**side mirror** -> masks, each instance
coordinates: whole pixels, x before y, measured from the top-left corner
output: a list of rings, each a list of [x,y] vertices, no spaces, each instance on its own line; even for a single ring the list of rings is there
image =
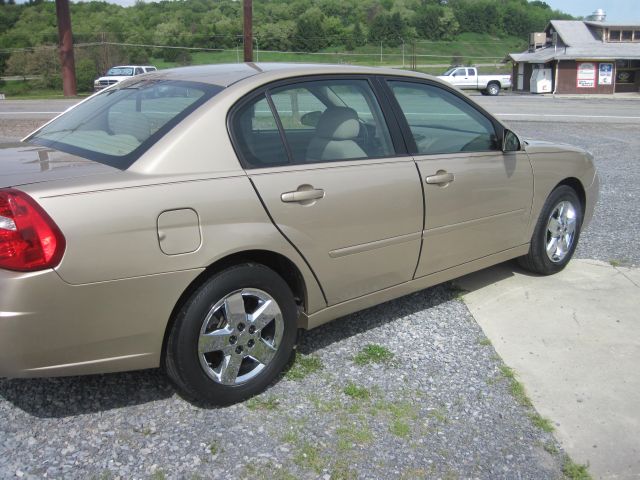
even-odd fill
[[[502,146],[502,152],[513,152],[521,150],[521,144],[516,134],[506,128],[504,131]]]

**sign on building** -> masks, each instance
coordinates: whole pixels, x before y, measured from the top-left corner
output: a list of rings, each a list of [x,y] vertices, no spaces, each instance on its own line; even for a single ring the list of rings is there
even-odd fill
[[[599,66],[598,85],[611,85],[613,76],[613,63],[600,63]]]
[[[583,62],[585,63],[577,63],[577,88],[595,88],[595,83],[596,71],[595,64],[588,62],[589,63]]]

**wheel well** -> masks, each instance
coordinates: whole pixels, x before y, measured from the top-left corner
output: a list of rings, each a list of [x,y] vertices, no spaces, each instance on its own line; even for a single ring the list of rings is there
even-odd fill
[[[501,87],[501,83],[499,81],[493,80],[494,81],[490,81],[487,85],[488,86],[494,84],[498,86],[499,87]]]
[[[259,250],[251,250],[232,254],[217,261],[206,268],[182,293],[172,311],[165,330],[162,347],[160,367],[164,368],[165,354],[168,338],[178,313],[184,304],[199,287],[214,274],[227,268],[244,263],[258,263],[270,268],[280,275],[290,288],[299,307],[305,312],[307,305],[307,292],[303,276],[295,264],[283,255],[271,251]]]
[[[582,213],[584,215],[585,210],[586,206],[586,194],[583,185],[577,178],[571,177],[565,179],[556,186],[556,188],[561,185],[565,185],[568,186],[574,190],[578,196],[579,200],[580,200]]]

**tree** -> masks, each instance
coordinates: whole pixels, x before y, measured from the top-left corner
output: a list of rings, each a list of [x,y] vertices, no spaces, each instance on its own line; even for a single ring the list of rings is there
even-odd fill
[[[321,10],[316,7],[312,7],[303,13],[298,19],[293,39],[293,49],[300,51],[316,52],[328,46],[329,41],[324,30],[324,26],[325,16]]]

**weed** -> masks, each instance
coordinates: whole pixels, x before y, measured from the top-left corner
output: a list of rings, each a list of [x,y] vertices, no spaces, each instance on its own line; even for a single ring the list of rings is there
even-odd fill
[[[244,405],[250,410],[274,410],[278,408],[280,402],[275,396],[271,396],[267,398],[259,397],[254,397],[248,400]]]
[[[529,407],[532,406],[530,399],[527,397],[525,389],[522,383],[517,380],[515,374],[514,370],[504,364],[499,367],[502,374],[507,380],[509,383],[509,389],[511,393],[514,397],[521,405]]]
[[[150,478],[153,480],[165,480],[166,478],[166,476],[163,470],[161,469],[157,469],[152,473]]]
[[[478,342],[481,346],[489,346],[491,345],[491,341],[490,339],[486,337],[482,337]]]
[[[218,454],[221,450],[217,441],[212,441],[208,448],[212,456],[214,456]]]
[[[393,353],[384,346],[373,344],[368,344],[355,355],[354,362],[359,365],[366,365],[372,363],[385,363],[393,358]]]
[[[399,437],[406,438],[410,433],[410,428],[409,424],[404,421],[400,419],[394,419],[390,427],[390,432]]]
[[[533,424],[537,427],[546,432],[550,433],[554,431],[554,426],[550,420],[542,416],[536,412],[529,415]]]
[[[298,434],[294,431],[288,431],[279,439],[284,443],[294,444],[298,443],[299,439]]]
[[[339,461],[341,462],[336,463],[331,471],[330,480],[356,480],[358,477],[357,472],[351,469],[344,461]]]
[[[358,386],[350,381],[344,389],[343,392],[347,395],[355,399],[364,400],[369,399],[371,394],[366,388]]]
[[[307,356],[297,354],[295,361],[284,377],[293,380],[301,380],[314,373],[320,371],[323,367],[322,361],[317,356]]]
[[[542,446],[545,451],[552,455],[555,455],[559,453],[559,451],[555,443],[551,442],[548,442],[542,445]]]
[[[577,464],[571,460],[568,456],[566,456],[563,464],[562,471],[565,477],[566,478],[572,480],[592,480],[592,478],[588,471],[588,465]]]
[[[427,415],[432,418],[441,423],[445,423],[445,425],[449,421],[446,415],[446,408],[443,406],[436,409],[430,410]]]
[[[621,266],[622,262],[616,259],[611,259],[610,258],[609,263],[612,267],[617,267]]]
[[[293,460],[295,464],[302,468],[311,469],[320,474],[324,466],[324,461],[320,454],[319,449],[308,443],[304,443],[297,452]]]
[[[337,429],[336,433],[338,437],[338,449],[344,452],[345,451],[350,449],[354,444],[361,445],[371,443],[373,440],[373,433],[366,427],[360,428],[356,426],[351,426],[349,427],[342,427]]]

